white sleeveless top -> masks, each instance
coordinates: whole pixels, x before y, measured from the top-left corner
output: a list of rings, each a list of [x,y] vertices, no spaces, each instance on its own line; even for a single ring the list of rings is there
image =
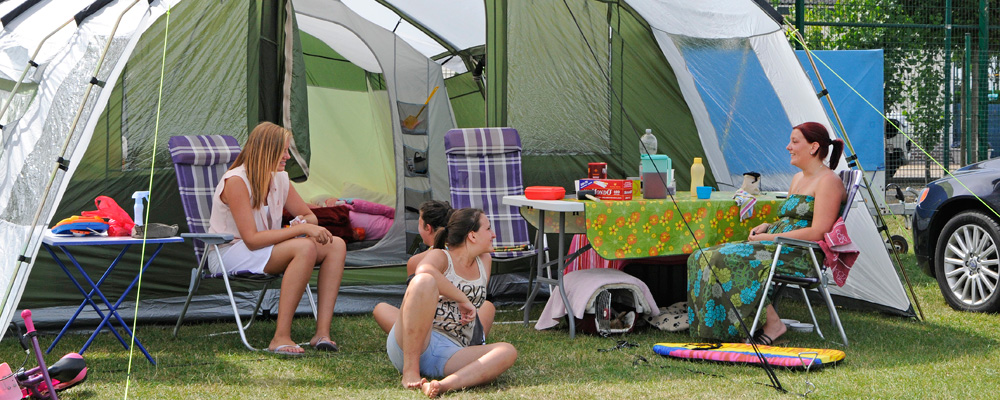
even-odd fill
[[[281,229],[280,223],[285,202],[288,196],[290,184],[287,172],[282,171],[273,173],[270,187],[266,195],[268,208],[262,207],[253,211],[254,220],[258,231]],[[213,194],[212,208],[208,233],[228,233],[233,235],[236,240],[226,245],[231,245],[241,238],[229,206],[222,201],[220,196],[224,189],[226,180],[231,177],[238,177],[244,182],[251,197],[251,204],[253,194],[245,171],[245,167],[241,165],[225,173],[222,177]]]
[[[460,324],[461,312],[456,302],[440,295],[432,327],[443,334],[455,343],[465,348],[471,343],[476,320],[464,325]],[[448,250],[443,250],[448,259],[448,266],[443,275],[469,298],[472,303],[478,310],[486,299],[487,283],[486,273],[482,261],[478,256],[476,259],[480,278],[473,280],[466,280],[455,272],[452,259]]]

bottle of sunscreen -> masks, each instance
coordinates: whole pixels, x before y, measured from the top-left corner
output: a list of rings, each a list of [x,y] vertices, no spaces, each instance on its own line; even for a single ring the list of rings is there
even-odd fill
[[[697,187],[704,186],[704,181],[705,169],[702,163],[702,158],[698,157],[694,157],[691,169],[691,180],[690,189],[691,197],[696,197]]]
[[[135,202],[134,207],[134,216],[133,218],[136,226],[142,226],[143,222],[144,210],[143,200],[144,198],[148,204],[148,200],[150,193],[149,191],[136,191],[132,196]]]

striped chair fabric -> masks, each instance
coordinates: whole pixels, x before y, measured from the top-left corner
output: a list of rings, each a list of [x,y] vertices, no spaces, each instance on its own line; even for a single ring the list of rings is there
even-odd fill
[[[527,224],[521,216],[517,207],[502,205],[502,197],[509,195],[524,195],[521,168],[521,141],[516,130],[508,127],[494,128],[451,129],[445,136],[445,149],[448,166],[451,204],[455,208],[474,207],[484,209],[496,235],[494,247],[499,249],[519,246],[530,245]],[[517,258],[537,254],[534,248],[526,251],[499,251],[492,254],[497,258]]]
[[[168,146],[174,165],[178,186],[190,233],[208,233],[212,196],[220,179],[241,151],[238,141],[234,137],[221,135],[199,135],[197,136],[174,136],[169,139]],[[196,240],[195,251],[199,263],[204,252],[205,245]]]

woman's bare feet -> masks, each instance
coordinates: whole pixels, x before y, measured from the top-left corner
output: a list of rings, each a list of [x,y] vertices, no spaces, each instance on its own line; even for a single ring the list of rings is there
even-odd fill
[[[339,346],[328,336],[314,336],[310,341],[310,346],[317,350],[322,351],[329,351],[334,352],[339,351]]]
[[[772,343],[778,339],[782,335],[787,331],[787,327],[779,319],[776,324],[772,324],[769,319],[767,324],[764,325],[763,333],[771,338]]]
[[[421,387],[424,394],[430,398],[435,398],[441,394],[440,382],[436,380],[431,380],[433,381],[423,383]]]
[[[771,304],[766,307],[766,322],[760,331],[756,332],[753,339],[755,341],[759,344],[768,345],[774,344],[777,339],[787,331],[787,328],[781,320]]]
[[[421,389],[423,385],[427,383],[427,379],[420,377],[418,374],[417,379],[408,378],[404,376],[401,382],[402,386],[407,389]]]
[[[287,339],[283,339],[273,338],[268,347],[268,350],[273,352],[277,350],[283,353],[288,353],[301,354],[306,351],[300,347],[293,341],[289,338]]]

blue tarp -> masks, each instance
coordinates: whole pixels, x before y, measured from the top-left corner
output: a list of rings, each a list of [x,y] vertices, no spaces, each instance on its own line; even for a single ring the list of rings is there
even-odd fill
[[[884,102],[883,87],[884,81],[883,50],[833,50],[829,51],[814,51],[817,66],[824,81],[863,169],[867,171],[876,170],[885,170],[884,149],[884,121],[880,114],[884,112]],[[796,54],[815,88],[820,88],[813,69],[804,51],[798,50]],[[826,99],[821,100],[835,130],[839,130],[832,112]],[[842,132],[838,132],[838,137],[842,137]]]

